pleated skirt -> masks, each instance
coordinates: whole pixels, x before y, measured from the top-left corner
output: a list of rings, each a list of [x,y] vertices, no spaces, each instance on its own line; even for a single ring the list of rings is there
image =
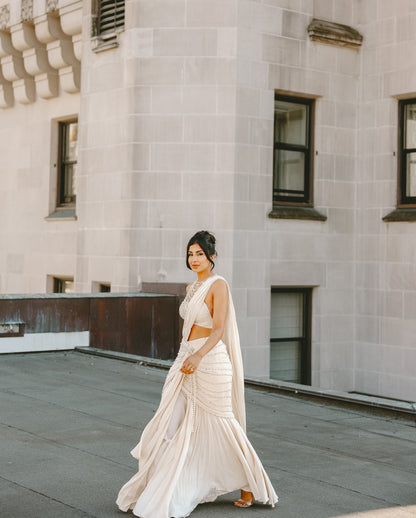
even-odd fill
[[[274,506],[278,499],[260,460],[242,428],[234,416],[232,408],[232,368],[225,344],[221,341],[202,359],[196,372],[188,376],[179,372],[184,360],[203,345],[208,338],[204,338],[183,343],[166,379],[159,408],[143,432],[140,442],[130,453],[139,460],[139,471],[120,490],[116,503],[122,511],[132,510],[134,515],[144,518],[182,518],[188,516],[198,504],[215,500],[220,495],[240,489],[253,492],[255,500]]]

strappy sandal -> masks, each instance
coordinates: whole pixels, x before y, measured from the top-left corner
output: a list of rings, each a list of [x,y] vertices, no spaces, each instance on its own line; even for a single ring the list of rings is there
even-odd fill
[[[254,502],[254,498],[250,501],[245,500],[241,498],[236,501],[234,501],[234,505],[237,507],[242,508],[248,508],[252,506]]]

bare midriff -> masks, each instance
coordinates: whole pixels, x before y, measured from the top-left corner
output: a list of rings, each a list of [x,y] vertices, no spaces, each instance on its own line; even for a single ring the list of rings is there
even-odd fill
[[[189,335],[188,341],[194,340],[207,337],[211,335],[211,329],[203,327],[197,325],[193,325],[191,329],[191,331]]]

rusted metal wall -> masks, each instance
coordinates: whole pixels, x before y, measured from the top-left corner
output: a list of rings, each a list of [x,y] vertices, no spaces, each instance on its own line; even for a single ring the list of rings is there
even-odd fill
[[[115,350],[126,353],[137,354],[154,358],[169,359],[174,357],[177,349],[178,320],[176,315],[177,303],[175,296],[149,296],[145,297],[131,298],[99,298],[91,300],[90,346],[102,349]]]
[[[32,296],[6,295],[0,296],[0,323],[24,322],[24,334],[47,333],[60,333],[86,331],[90,331],[90,346],[92,347],[163,359],[170,359],[174,357],[178,348],[178,297],[173,295],[140,294],[127,294],[59,295],[55,294]]]
[[[25,323],[25,333],[50,333],[81,331],[85,331],[89,329],[89,310],[90,300],[87,298],[70,298],[66,295],[65,298],[54,295],[52,296],[42,296],[26,297],[22,298],[18,296],[0,296],[0,321],[21,321]]]
[[[186,295],[186,283],[162,283],[164,282],[155,283],[143,282],[142,287],[144,292],[148,293],[167,294],[176,295],[176,304],[177,304],[175,312],[177,316],[177,343],[179,344],[182,336],[183,322],[179,315],[179,307]]]

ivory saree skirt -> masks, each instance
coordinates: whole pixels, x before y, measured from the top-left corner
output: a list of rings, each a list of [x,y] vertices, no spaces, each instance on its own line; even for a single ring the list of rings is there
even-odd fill
[[[132,509],[134,515],[144,518],[182,518],[188,516],[199,503],[213,501],[219,495],[241,489],[253,492],[256,500],[273,505],[277,502],[277,497],[258,457],[233,413],[231,392],[232,388],[232,368],[225,344],[221,341],[202,359],[197,370],[191,376],[179,372],[184,360],[203,345],[208,338],[203,338],[182,343],[177,357],[169,372],[163,389],[161,402],[158,410],[143,432],[140,443],[130,453],[139,460],[139,471],[121,489],[116,503],[123,512]]]

